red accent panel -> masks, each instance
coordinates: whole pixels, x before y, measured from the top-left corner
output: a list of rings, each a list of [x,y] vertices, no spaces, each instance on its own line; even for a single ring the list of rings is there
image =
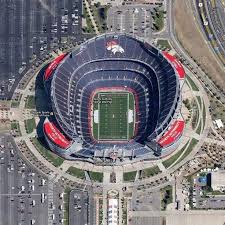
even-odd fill
[[[183,132],[185,124],[186,123],[182,120],[179,120],[175,121],[168,131],[164,134],[158,142],[158,144],[162,146],[163,147],[165,147],[172,144],[174,142],[180,137]]]
[[[71,141],[66,138],[54,124],[55,123],[50,122],[46,122],[45,124],[44,122],[44,130],[49,139],[60,147],[65,149],[66,148],[70,146],[71,142]]]
[[[54,59],[49,65],[45,71],[44,78],[45,80],[49,79],[49,78],[54,70],[55,70],[60,62],[64,59],[67,54],[65,53],[61,55]]]
[[[171,55],[167,52],[164,51],[162,52],[166,59],[169,60],[176,70],[178,74],[180,79],[184,79],[185,75],[185,71],[182,65],[177,58]]]

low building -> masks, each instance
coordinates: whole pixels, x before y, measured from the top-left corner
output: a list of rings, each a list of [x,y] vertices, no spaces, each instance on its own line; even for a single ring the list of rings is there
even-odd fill
[[[108,225],[118,225],[119,221],[118,220],[118,199],[112,198],[110,199],[108,199]]]
[[[217,129],[218,128],[219,129],[224,127],[223,123],[221,119],[218,119],[214,121],[214,123]]]
[[[211,186],[214,191],[221,191],[225,190],[225,171],[223,170],[219,170],[217,171],[212,171],[211,174]]]

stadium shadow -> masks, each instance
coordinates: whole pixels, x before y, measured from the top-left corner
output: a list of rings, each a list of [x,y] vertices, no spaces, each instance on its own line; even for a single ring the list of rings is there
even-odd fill
[[[45,140],[43,130],[43,125],[46,118],[47,117],[51,115],[52,111],[51,105],[50,103],[50,99],[46,92],[44,85],[43,79],[44,73],[49,64],[48,64],[42,68],[39,72],[36,78],[35,85],[35,103],[37,115],[39,116],[39,123],[38,123],[36,128],[37,132],[37,138],[40,144],[44,147],[49,149],[48,145]]]

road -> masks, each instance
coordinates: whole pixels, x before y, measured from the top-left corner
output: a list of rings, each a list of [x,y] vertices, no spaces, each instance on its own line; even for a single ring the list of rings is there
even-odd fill
[[[216,93],[217,97],[218,95],[220,99],[219,101],[221,102],[225,102],[225,94],[219,90],[216,86],[210,79],[203,71],[193,60],[188,54],[178,41],[174,27],[173,5],[173,1],[172,0],[168,0],[167,3],[168,22],[167,25],[171,28],[168,28],[169,32],[170,30],[168,38],[170,39],[170,43],[171,43],[175,50],[178,54],[183,59],[183,64],[187,65],[190,69],[191,66],[192,70],[193,71],[197,71],[195,72],[203,78],[201,79],[205,81],[203,82],[205,83],[201,82],[204,87],[209,90],[210,93]]]

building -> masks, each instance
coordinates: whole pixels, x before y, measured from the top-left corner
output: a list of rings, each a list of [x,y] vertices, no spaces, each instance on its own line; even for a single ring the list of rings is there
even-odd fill
[[[107,221],[108,225],[117,225],[119,224],[118,213],[119,209],[118,204],[118,199],[113,198],[109,198],[111,199],[108,199],[108,216]]]
[[[45,120],[43,128],[46,139],[52,151],[70,160],[82,160],[92,162],[107,162],[120,163],[132,160],[142,160],[170,154],[175,149],[182,135],[185,124],[180,112],[181,104],[181,92],[185,76],[185,72],[179,61],[173,56],[166,52],[162,52],[152,46],[129,35],[111,33],[98,36],[87,41],[68,54],[64,54],[55,59],[47,68],[43,78],[46,90],[50,99],[54,116]]]
[[[211,174],[211,188],[215,191],[224,191],[225,189],[225,171],[223,170],[219,170],[217,171],[212,171]]]

